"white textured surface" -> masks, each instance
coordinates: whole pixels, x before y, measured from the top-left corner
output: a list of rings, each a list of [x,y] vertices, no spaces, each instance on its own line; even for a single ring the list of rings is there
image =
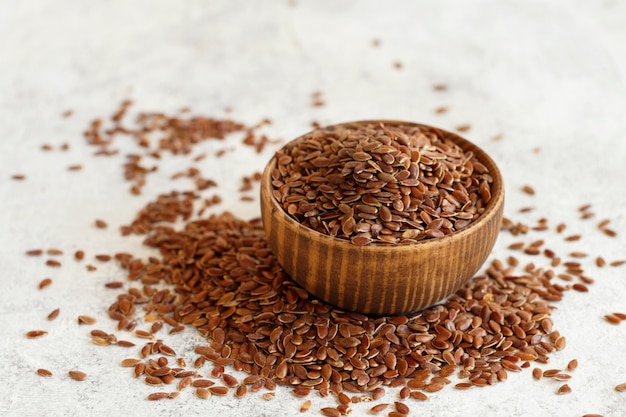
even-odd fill
[[[103,289],[103,283],[124,278],[112,262],[89,274],[69,256],[79,247],[91,255],[124,250],[141,253],[140,238],[119,238],[116,227],[128,223],[136,210],[160,192],[183,187],[180,182],[170,182],[167,175],[189,164],[182,158],[166,160],[160,173],[150,178],[143,198],[130,197],[122,180],[121,158],[93,158],[80,134],[93,117],[107,115],[123,98],[135,98],[137,110],[171,111],[187,105],[202,115],[223,115],[224,107],[234,107],[234,117],[251,124],[269,116],[274,122],[267,130],[271,136],[288,139],[309,130],[311,120],[329,123],[368,118],[390,118],[412,120],[451,129],[460,124],[472,123],[467,137],[489,152],[500,166],[508,189],[506,215],[529,222],[543,216],[568,222],[568,232],[585,234],[583,242],[567,244],[553,234],[544,235],[549,247],[562,254],[580,249],[612,260],[626,258],[626,172],[626,117],[626,3],[615,1],[445,1],[395,2],[390,10],[387,2],[297,1],[295,7],[284,1],[105,1],[56,0],[0,3],[0,306],[1,415],[200,415],[251,416],[296,415],[301,401],[280,388],[272,402],[251,394],[241,402],[231,397],[201,401],[186,391],[175,401],[147,402],[143,398],[154,389],[130,378],[129,371],[117,365],[122,358],[135,355],[133,349],[97,347],[88,342],[89,327],[76,325],[77,314],[97,316],[99,328],[113,330],[105,312],[116,291]],[[567,349],[552,356],[550,367],[563,367],[573,357],[581,362],[570,383],[572,395],[555,396],[556,383],[532,381],[529,369],[494,387],[464,391],[446,389],[423,403],[409,402],[415,415],[579,416],[591,412],[611,416],[626,416],[626,393],[616,393],[612,387],[626,381],[626,323],[614,327],[601,320],[604,313],[626,310],[625,268],[590,269],[588,274],[597,279],[587,295],[569,291],[554,315],[555,327],[568,338]],[[207,160],[201,165],[205,175],[217,180],[223,193],[238,189],[240,177],[262,169],[272,149],[259,156],[247,149],[218,162]],[[24,250],[41,247],[65,249],[60,270],[44,266],[43,259],[25,258]],[[165,340],[187,358],[198,337],[191,331]],[[236,196],[219,207],[249,218],[260,214],[255,203],[239,203]],[[611,240],[594,229],[598,219],[610,216],[620,237]],[[580,223],[576,207],[592,202],[597,219]],[[320,89],[328,105],[318,108],[310,107],[310,93]],[[81,384],[65,376],[70,368],[88,372],[89,379]],[[58,144],[71,143],[71,151],[41,152],[42,143]],[[36,340],[25,339],[25,331],[44,328],[51,334]],[[518,191],[522,184],[532,184],[538,191],[532,199]],[[513,239],[502,236],[494,251],[500,255]],[[40,366],[54,371],[54,378],[41,378],[34,373]],[[92,227],[96,217],[110,222],[106,232]],[[36,285],[47,275],[55,282],[41,292]],[[47,322],[46,315],[58,306],[62,312],[55,322]],[[315,397],[312,410],[335,402]],[[432,109],[441,105],[451,106],[447,115],[436,115]],[[448,83],[448,92],[433,92],[434,83]],[[83,172],[68,172],[67,165],[84,163]],[[518,208],[534,205],[537,211],[519,216]],[[61,120],[60,113],[69,108],[76,110],[73,117]],[[27,174],[26,182],[10,180],[15,173]],[[499,132],[505,136],[497,143],[488,139]],[[354,415],[363,415],[367,407],[355,407]],[[381,39],[380,48],[370,46],[373,38]],[[403,62],[403,70],[392,68],[395,61]],[[207,144],[205,149],[219,149],[219,145]]]

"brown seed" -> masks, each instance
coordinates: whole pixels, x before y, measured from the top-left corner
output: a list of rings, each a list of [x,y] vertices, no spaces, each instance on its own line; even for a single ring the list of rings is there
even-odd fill
[[[565,240],[566,241],[576,241],[580,240],[582,236],[578,234],[574,234],[576,235],[571,235],[566,237]]]
[[[617,232],[611,229],[605,228],[601,231],[606,235],[610,237],[614,237],[617,236]]]
[[[78,164],[74,164],[76,165],[72,165],[68,166],[68,170],[73,171],[82,170],[82,165]]]
[[[397,402],[397,400],[394,404],[397,412],[407,415],[410,413],[410,408],[405,404],[401,402]]]
[[[95,255],[95,258],[100,261],[102,262],[106,262],[110,261],[112,257],[110,255],[102,254],[97,254],[99,255]]]
[[[171,400],[170,393],[164,392],[154,392],[156,393],[151,393],[147,396],[147,400],[153,401],[162,400],[160,399],[170,398]]]
[[[39,289],[43,289],[49,286],[53,282],[51,278],[44,278],[39,284]]]
[[[563,384],[557,389],[556,393],[559,395],[571,393],[571,387],[567,384]]]
[[[100,219],[96,219],[95,221],[95,225],[98,229],[99,228],[103,229],[108,227],[108,224],[104,221]]]
[[[375,414],[381,413],[382,412],[388,408],[389,404],[385,403],[380,403],[382,404],[378,404],[370,408],[370,413]]]
[[[529,185],[525,185],[523,186],[522,186],[521,190],[525,193],[529,195],[535,195],[535,191],[534,188]]]
[[[92,325],[96,323],[97,320],[94,318],[89,316],[83,315],[79,315],[78,318],[78,324],[80,325],[84,324],[88,325]]]
[[[561,372],[561,370],[557,369],[550,369],[543,372],[543,376],[551,378]]]
[[[212,393],[208,390],[210,389],[202,388],[197,388],[195,391],[195,395],[199,398],[203,399],[207,399],[210,398],[211,394]]]
[[[26,251],[26,255],[31,256],[38,256],[43,254],[43,250],[39,249],[34,249],[32,250],[28,250]]]
[[[310,408],[312,404],[312,401],[310,400],[305,400],[300,407],[300,412],[307,412]]]
[[[43,330],[33,330],[27,332],[26,335],[27,338],[37,338],[48,334],[48,332]]]
[[[45,377],[49,377],[53,376],[52,372],[48,370],[43,368],[40,368],[35,372],[39,375]]]
[[[247,392],[247,386],[244,384],[242,384],[238,386],[235,392],[235,396],[238,398],[244,398]]]
[[[223,374],[222,377],[223,380],[226,385],[230,387],[234,387],[238,385],[238,382],[236,378],[228,374]]]
[[[617,267],[625,264],[626,262],[626,260],[620,260],[616,261],[611,261],[609,265],[613,267]]]
[[[567,370],[571,371],[575,370],[578,366],[578,362],[577,359],[571,359],[567,365]]]
[[[220,386],[211,386],[208,390],[212,393],[210,394],[222,396],[228,394],[229,391],[228,387]]]
[[[50,321],[55,320],[58,316],[60,312],[60,309],[58,308],[54,310],[47,316],[47,319]]]
[[[341,413],[338,409],[330,407],[325,407],[320,409],[320,413],[324,416],[329,417],[340,417]]]
[[[51,259],[50,259],[46,261],[46,265],[52,267],[60,267],[62,264],[58,261]]]
[[[81,371],[75,370],[70,370],[68,373],[71,378],[78,381],[83,381],[87,378],[87,374]]]
[[[543,373],[541,369],[539,368],[534,368],[532,372],[533,378],[537,380],[541,379],[543,375]]]
[[[619,392],[623,392],[626,391],[626,383],[621,383],[623,384],[619,384],[614,387],[615,391]]]

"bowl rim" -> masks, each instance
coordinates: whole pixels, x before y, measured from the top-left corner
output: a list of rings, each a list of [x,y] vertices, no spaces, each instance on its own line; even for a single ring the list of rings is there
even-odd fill
[[[497,214],[504,199],[504,186],[502,174],[492,158],[481,148],[472,142],[453,132],[424,124],[399,120],[385,119],[366,119],[329,125],[314,129],[291,140],[275,152],[266,166],[262,176],[261,191],[266,190],[273,209],[278,210],[287,221],[304,233],[310,233],[329,244],[342,245],[352,248],[358,248],[363,251],[375,251],[392,248],[399,250],[413,249],[419,245],[445,245],[448,241],[461,239],[466,235],[474,233],[476,228]],[[490,167],[489,174],[493,179],[490,189],[492,197],[479,217],[464,228],[442,237],[425,239],[415,242],[400,244],[373,243],[362,246],[353,245],[349,240],[328,235],[303,225],[288,214],[274,196],[272,192],[273,188],[271,184],[271,173],[277,162],[275,154],[290,145],[316,130],[365,123],[379,123],[423,127],[434,131],[438,134],[442,133],[451,139],[465,151],[464,147],[470,147],[481,163],[487,162]]]

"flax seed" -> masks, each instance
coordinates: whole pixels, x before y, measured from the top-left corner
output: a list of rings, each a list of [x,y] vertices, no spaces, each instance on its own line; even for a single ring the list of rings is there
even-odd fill
[[[81,371],[75,370],[71,370],[67,373],[70,377],[71,378],[78,381],[83,381],[87,378],[87,374]]]
[[[95,221],[95,225],[97,228],[104,229],[108,227],[108,225],[105,221],[100,219],[96,219]]]
[[[557,389],[556,393],[560,395],[571,393],[572,390],[568,384],[563,384]]]
[[[48,370],[43,368],[40,368],[35,372],[39,375],[45,377],[51,377],[53,376],[52,372]]]
[[[49,286],[53,282],[51,278],[44,278],[39,284],[39,289],[43,289]]]
[[[48,334],[48,332],[43,330],[34,330],[27,332],[26,335],[27,338],[37,338]]]

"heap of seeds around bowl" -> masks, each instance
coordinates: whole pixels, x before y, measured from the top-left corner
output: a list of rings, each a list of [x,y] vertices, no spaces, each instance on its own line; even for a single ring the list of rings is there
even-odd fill
[[[565,338],[552,328],[550,301],[559,301],[567,288],[552,281],[556,273],[529,265],[516,272],[517,263],[512,257],[508,262],[494,261],[483,276],[477,276],[443,304],[407,316],[375,317],[340,310],[313,297],[291,280],[269,249],[260,220],[244,221],[226,213],[187,223],[180,232],[161,224],[153,227],[144,243],[158,249],[161,256],[144,261],[129,254],[117,254],[116,258],[129,270],[129,280],[143,285],[120,295],[109,311],[110,316],[120,322],[118,328],[132,330],[141,320],[167,323],[175,333],[184,325],[194,326],[207,340],[207,345],[194,348],[199,356],[193,365],[201,368],[206,360],[214,363],[213,376],[221,377],[229,365],[250,375],[242,381],[229,379],[228,386],[250,386],[250,390],[273,389],[279,384],[291,386],[295,395],[305,396],[315,389],[323,396],[348,392],[360,395],[360,401],[378,398],[386,387],[401,387],[401,398],[428,399],[428,394],[443,389],[453,373],[468,381],[455,384],[458,389],[490,385],[507,379],[507,374],[531,366],[529,361],[548,362],[549,353],[565,347]],[[153,340],[141,349],[142,360],[133,361],[136,376],[142,377],[151,385],[170,384],[181,378],[204,380],[200,372],[153,359],[153,355],[176,355],[160,340]],[[155,337],[150,331],[134,330],[137,335]],[[168,284],[159,290],[155,284]]]
[[[317,129],[288,145],[275,154],[276,165],[271,174],[274,197],[289,215],[302,224],[321,233],[349,240],[356,245],[375,243],[400,244],[417,242],[424,239],[441,237],[462,229],[480,216],[491,197],[490,186],[492,179],[486,166],[476,159],[472,152],[465,152],[445,133],[433,128],[401,124],[365,122]]]

